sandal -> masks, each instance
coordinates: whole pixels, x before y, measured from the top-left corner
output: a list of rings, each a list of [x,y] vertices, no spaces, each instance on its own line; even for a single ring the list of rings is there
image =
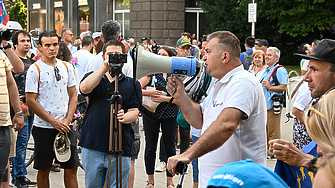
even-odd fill
[[[51,171],[58,172],[60,172],[60,166],[56,165],[53,165],[51,169]]]
[[[147,183],[146,188],[154,188],[154,182],[151,182],[147,181]]]

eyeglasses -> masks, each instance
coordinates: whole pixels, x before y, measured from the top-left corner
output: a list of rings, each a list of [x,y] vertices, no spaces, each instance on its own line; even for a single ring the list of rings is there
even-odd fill
[[[61,76],[60,73],[59,75],[60,71],[55,65],[54,69],[56,80],[59,81],[61,80]]]

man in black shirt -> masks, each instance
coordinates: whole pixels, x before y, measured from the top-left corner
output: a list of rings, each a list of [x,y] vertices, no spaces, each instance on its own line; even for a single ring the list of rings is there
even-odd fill
[[[151,39],[150,42],[152,46],[151,49],[152,49],[153,53],[158,54],[158,50],[160,46],[159,47],[154,39]]]
[[[25,164],[26,150],[28,142],[30,137],[33,121],[33,115],[29,114],[29,110],[25,103],[25,92],[26,76],[28,69],[35,61],[31,58],[27,56],[27,54],[31,46],[30,36],[28,32],[24,30],[20,30],[13,34],[12,40],[15,50],[15,52],[18,56],[24,63],[24,71],[17,74],[13,72],[13,76],[16,82],[19,93],[21,100],[21,106],[24,113],[24,128],[19,131],[18,134],[16,144],[16,157],[12,157],[12,162],[13,166],[11,172],[12,179],[12,183],[18,188],[24,187],[28,187],[30,185],[36,185],[36,182],[32,182],[26,177],[27,171]]]

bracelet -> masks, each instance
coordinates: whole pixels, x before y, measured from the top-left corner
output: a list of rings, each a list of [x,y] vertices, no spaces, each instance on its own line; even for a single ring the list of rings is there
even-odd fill
[[[319,158],[313,157],[313,159],[309,162],[309,166],[308,170],[314,173],[315,175],[317,171],[317,168],[315,166],[316,163],[318,159]]]
[[[2,48],[6,49],[11,48],[12,47],[10,43],[7,44],[7,45]]]

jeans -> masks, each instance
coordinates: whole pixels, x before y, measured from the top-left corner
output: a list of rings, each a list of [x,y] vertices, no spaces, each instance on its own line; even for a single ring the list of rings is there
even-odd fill
[[[176,150],[175,145],[176,141],[177,125],[176,118],[171,118],[158,120],[157,122],[153,122],[144,116],[143,117],[143,122],[145,134],[145,162],[146,172],[149,176],[154,174],[156,157],[157,144],[159,135],[159,128],[161,125],[165,152],[165,159],[167,159],[172,156],[176,155]],[[168,177],[172,177],[172,176],[166,169],[166,173]]]
[[[85,148],[82,148],[82,164],[84,168],[85,172],[85,188],[103,188],[105,183],[108,184],[108,177],[109,155],[106,153],[97,151]],[[128,186],[130,170],[131,162],[131,157],[122,156],[122,188],[127,188]],[[114,156],[112,156],[111,165],[112,169],[111,170],[111,183],[110,188],[116,187],[116,161]]]
[[[199,172],[198,165],[198,158],[197,158],[193,160],[192,159],[193,173],[193,182],[199,182],[198,179]],[[193,144],[197,141],[199,137],[193,136],[192,134],[192,142]]]
[[[31,133],[34,118],[30,115],[25,118],[24,119],[24,128],[19,131],[18,132],[16,144],[16,156],[12,158],[12,166],[11,175],[13,179],[23,178],[27,174],[27,170],[25,164],[26,154],[26,150]]]

